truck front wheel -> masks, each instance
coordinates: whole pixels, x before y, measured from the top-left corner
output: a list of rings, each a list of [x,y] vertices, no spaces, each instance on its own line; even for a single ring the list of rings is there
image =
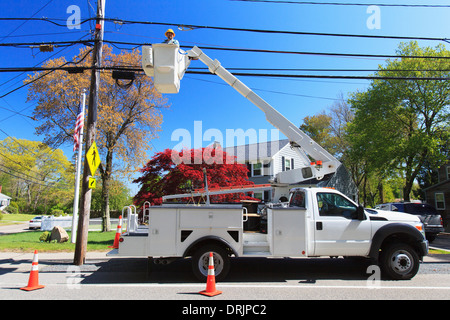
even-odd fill
[[[412,247],[406,244],[402,243],[393,243],[383,248],[380,254],[380,266],[382,270],[388,276],[393,279],[398,280],[408,280],[414,277],[418,271],[419,267],[419,256]]]
[[[204,282],[207,280],[208,273],[209,259],[210,251],[213,255],[215,274],[215,279],[219,281],[224,279],[228,273],[230,268],[230,263],[228,255],[226,251],[222,247],[215,245],[207,245],[200,248],[196,251],[192,257],[192,267],[194,275],[201,281]]]

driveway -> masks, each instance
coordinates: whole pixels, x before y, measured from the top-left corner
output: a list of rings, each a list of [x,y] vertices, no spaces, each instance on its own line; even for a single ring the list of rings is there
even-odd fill
[[[28,227],[29,222],[28,221],[20,223],[9,225],[1,225],[0,228],[0,235],[10,234],[13,233],[17,233],[27,231],[29,230]]]

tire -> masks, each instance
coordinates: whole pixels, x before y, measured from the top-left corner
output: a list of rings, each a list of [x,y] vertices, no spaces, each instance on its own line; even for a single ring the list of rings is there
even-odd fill
[[[209,259],[210,252],[213,252],[214,266],[215,272],[215,279],[219,281],[223,280],[227,275],[230,269],[230,262],[229,257],[225,249],[219,246],[215,245],[206,245],[197,249],[192,258],[192,269],[194,274],[196,278],[202,282],[206,282],[208,273]]]
[[[419,269],[419,257],[415,250],[410,246],[406,244],[402,243],[393,243],[382,249],[380,256],[380,267],[383,272],[390,278],[396,280],[408,280],[414,277],[417,273]]]

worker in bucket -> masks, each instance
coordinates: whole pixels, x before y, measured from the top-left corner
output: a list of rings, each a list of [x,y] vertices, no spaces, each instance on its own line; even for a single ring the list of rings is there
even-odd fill
[[[178,41],[174,39],[175,35],[174,31],[172,29],[168,29],[165,33],[165,36],[168,38],[162,43],[169,44],[174,44],[179,45],[179,43]]]

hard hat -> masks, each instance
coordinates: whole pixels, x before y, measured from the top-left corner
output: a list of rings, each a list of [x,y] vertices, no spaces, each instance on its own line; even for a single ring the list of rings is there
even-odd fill
[[[168,29],[165,33],[166,37],[168,32],[169,33],[170,33],[174,34],[175,37],[175,35],[174,31],[172,29]]]

